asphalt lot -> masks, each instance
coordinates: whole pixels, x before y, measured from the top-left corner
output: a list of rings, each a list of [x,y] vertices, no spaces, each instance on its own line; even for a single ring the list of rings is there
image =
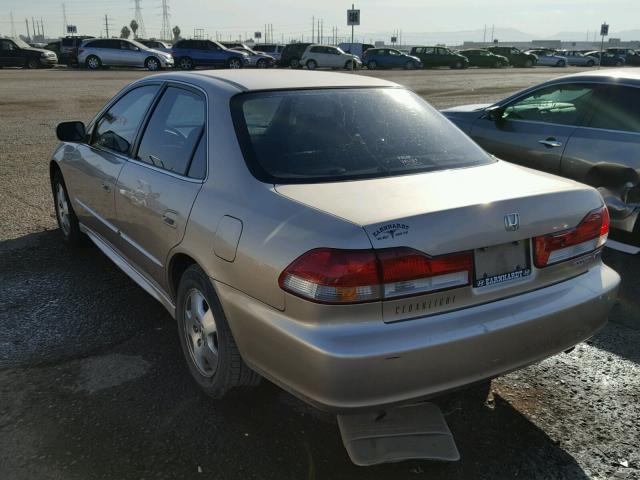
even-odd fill
[[[623,290],[608,327],[575,350],[495,380],[486,403],[473,394],[454,394],[439,400],[463,456],[458,463],[406,462],[365,469],[352,466],[342,445],[334,417],[311,408],[265,381],[252,395],[216,402],[202,395],[190,379],[177,342],[176,326],[163,309],[93,247],[72,253],[59,242],[48,181],[48,159],[56,143],[54,125],[63,120],[86,120],[127,82],[148,74],[141,71],[34,71],[2,69],[0,77],[0,227],[0,479],[173,478],[278,478],[282,479],[511,478],[640,479],[640,258],[607,251],[604,259],[623,275]],[[520,89],[579,68],[541,69],[396,71],[363,72],[406,84],[438,107],[494,101]]]

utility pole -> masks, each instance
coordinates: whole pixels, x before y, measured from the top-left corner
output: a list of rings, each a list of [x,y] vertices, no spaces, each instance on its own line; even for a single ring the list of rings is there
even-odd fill
[[[12,38],[16,38],[17,37],[16,32],[14,21],[13,13],[14,12],[10,11],[10,16],[11,30],[11,34]]]
[[[483,44],[487,43],[486,42],[487,25],[485,23],[484,25],[483,40]]]
[[[492,27],[491,36],[491,43],[493,43],[495,37],[494,36],[494,30],[495,26],[493,23]]]
[[[312,16],[312,30],[311,39],[311,43],[314,43],[315,41],[315,18],[316,17]]]
[[[110,38],[109,33],[109,25],[110,27],[108,16],[109,15],[105,14],[104,19],[105,30],[106,34],[106,38]]]
[[[29,29],[29,25],[28,20],[26,17],[25,20],[26,28],[27,32],[27,36],[30,43],[32,40],[31,35]]]
[[[63,31],[62,36],[64,37],[67,33],[67,26],[68,24],[66,12],[66,6],[64,2],[62,3],[63,23]]]
[[[170,22],[169,8],[168,4],[168,0],[162,0],[161,4],[162,12],[162,24],[160,38],[162,40],[170,40],[172,37]]]
[[[44,26],[42,16],[40,22],[42,30],[42,36],[44,42],[45,35]]]
[[[33,39],[35,42],[35,39],[37,36],[36,32],[35,23],[34,17],[32,17],[32,23]]]

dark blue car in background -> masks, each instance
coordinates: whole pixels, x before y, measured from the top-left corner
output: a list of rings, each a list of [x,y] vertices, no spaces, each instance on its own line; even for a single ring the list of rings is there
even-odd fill
[[[180,40],[173,45],[171,52],[174,58],[175,66],[185,70],[190,70],[198,66],[211,67],[234,68],[242,68],[248,64],[249,60],[247,55],[241,52],[235,50],[231,50],[216,42],[209,40]]]
[[[365,51],[362,58],[363,65],[366,65],[368,69],[374,70],[378,68],[402,68],[410,70],[423,67],[422,63],[419,58],[404,53],[396,49],[388,48],[373,48]]]

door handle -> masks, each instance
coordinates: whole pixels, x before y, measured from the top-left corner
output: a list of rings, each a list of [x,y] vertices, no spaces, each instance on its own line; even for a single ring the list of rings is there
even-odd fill
[[[549,138],[547,139],[538,141],[539,143],[551,148],[557,147],[561,147],[562,146],[562,142],[560,142],[553,138]]]
[[[176,212],[175,212],[168,210],[163,213],[162,218],[164,223],[172,228],[176,228]]]

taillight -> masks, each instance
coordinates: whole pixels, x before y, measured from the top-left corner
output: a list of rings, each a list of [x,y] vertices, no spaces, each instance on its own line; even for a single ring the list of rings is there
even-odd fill
[[[603,246],[607,240],[609,229],[609,213],[605,206],[588,213],[576,228],[557,233],[534,237],[534,262],[536,267],[540,268],[571,259],[591,252]]]
[[[395,248],[376,250],[347,250],[322,248],[309,251],[298,258],[283,271],[279,278],[280,287],[291,293],[316,302],[338,304],[368,302],[414,295],[468,285],[472,274],[473,257],[471,252],[435,257],[430,257],[418,251],[408,248]]]

